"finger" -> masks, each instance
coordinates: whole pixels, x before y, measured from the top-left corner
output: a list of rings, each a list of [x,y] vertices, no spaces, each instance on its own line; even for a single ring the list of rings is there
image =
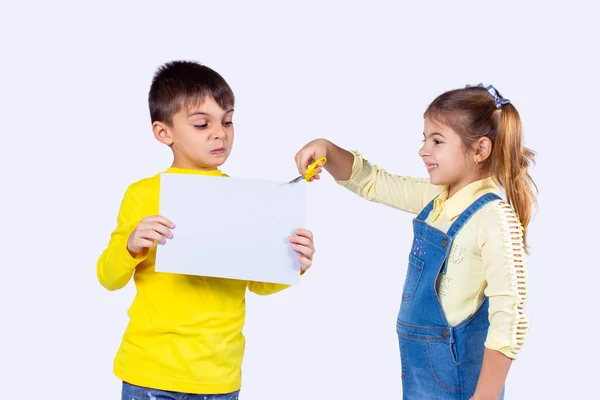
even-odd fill
[[[311,247],[295,244],[293,246],[292,244],[292,249],[308,259],[311,260],[313,255],[314,251]]]
[[[314,159],[314,155],[312,151],[305,151],[300,154],[298,166],[300,174],[304,174],[305,172],[308,168],[310,164]]]
[[[305,170],[303,169],[301,163],[302,163],[301,159],[302,151],[301,149],[295,156],[294,159],[299,173],[303,174]]]
[[[173,235],[170,229],[163,225],[159,223],[153,223],[155,224],[151,224],[148,228],[155,231],[168,238],[172,238]]]
[[[321,170],[320,168],[315,170],[315,175],[314,175],[308,180],[311,182],[316,179],[320,179],[320,173],[322,172],[322,168]]]
[[[166,243],[166,241],[165,237],[161,234],[151,229],[146,230],[140,231],[140,235],[138,236],[142,239],[145,239],[155,241],[162,244]]]
[[[308,269],[312,266],[312,261],[308,259],[305,257],[300,257],[299,260],[301,265],[301,269],[302,271],[306,271]]]
[[[136,245],[141,248],[151,248],[156,246],[157,244],[153,241],[145,239],[140,238],[139,240],[138,238]]]
[[[290,242],[294,244],[298,244],[308,246],[310,247],[312,243],[313,242],[309,239],[305,237],[297,236],[290,236],[289,239]]]
[[[310,230],[304,229],[296,229],[295,232],[297,236],[301,236],[307,238],[312,241],[313,239],[313,234]]]
[[[172,238],[173,235],[170,229],[164,225],[160,224],[159,222],[155,222],[149,223],[150,222],[146,222],[144,223],[140,223],[139,227],[138,228],[139,231],[149,231],[147,230],[155,231],[168,238]]]
[[[172,221],[165,217],[160,215],[157,215],[153,216],[145,217],[142,221],[142,222],[149,223],[159,223],[170,228],[174,228],[175,225]]]

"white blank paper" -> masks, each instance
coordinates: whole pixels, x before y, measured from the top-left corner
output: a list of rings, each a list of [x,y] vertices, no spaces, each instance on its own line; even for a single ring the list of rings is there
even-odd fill
[[[298,284],[300,276],[299,254],[292,250],[288,238],[298,228],[306,228],[306,185],[304,181],[293,185],[277,182],[185,174],[162,173],[160,179],[160,214],[170,219],[175,225],[172,239],[167,239],[166,244],[158,245],[156,257],[156,271],[274,283]]]

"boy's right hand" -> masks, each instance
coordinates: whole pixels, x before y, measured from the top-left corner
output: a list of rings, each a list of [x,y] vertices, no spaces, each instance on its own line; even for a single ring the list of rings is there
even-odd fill
[[[172,233],[170,229],[174,228],[174,224],[168,219],[159,215],[157,216],[151,216],[143,218],[141,221],[129,236],[127,244],[127,249],[132,256],[135,257],[141,253],[143,249],[148,248],[155,247],[158,243],[163,244],[166,242],[166,238],[172,238]]]
[[[304,174],[310,165],[316,160],[322,157],[327,157],[329,146],[332,143],[325,139],[317,139],[308,143],[298,151],[294,158],[297,165],[298,171],[300,174]],[[323,165],[321,163],[316,170],[317,174],[309,180],[319,179]]]

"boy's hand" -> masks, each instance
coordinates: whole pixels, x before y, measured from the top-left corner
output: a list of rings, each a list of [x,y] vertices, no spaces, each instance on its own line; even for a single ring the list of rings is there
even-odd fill
[[[289,240],[292,244],[292,249],[296,251],[300,254],[299,260],[301,264],[301,269],[303,272],[310,268],[312,264],[312,260],[315,250],[313,240],[313,236],[312,232],[304,229],[299,229],[295,231],[296,235],[289,237]]]
[[[128,239],[127,248],[130,254],[134,257],[138,255],[143,249],[148,248],[155,247],[158,243],[163,244],[166,242],[165,238],[172,238],[172,233],[170,229],[174,228],[174,223],[162,216],[150,216],[142,219],[138,226],[133,230]]]
[[[316,160],[322,157],[327,157],[328,150],[330,142],[324,139],[317,139],[308,143],[301,149],[298,152],[295,156],[295,161],[300,174],[304,174],[310,165]],[[320,174],[323,166],[321,162],[316,170],[317,174],[309,180],[312,181],[320,178]]]

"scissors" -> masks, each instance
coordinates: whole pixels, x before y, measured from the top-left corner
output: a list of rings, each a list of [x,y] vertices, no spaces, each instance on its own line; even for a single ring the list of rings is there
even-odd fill
[[[320,163],[325,164],[327,160],[326,157],[321,157],[312,163],[307,169],[304,175],[301,175],[289,182],[288,184],[294,184],[302,180],[303,179],[308,182],[310,182],[310,179],[316,175],[317,175],[316,171],[315,171]]]

